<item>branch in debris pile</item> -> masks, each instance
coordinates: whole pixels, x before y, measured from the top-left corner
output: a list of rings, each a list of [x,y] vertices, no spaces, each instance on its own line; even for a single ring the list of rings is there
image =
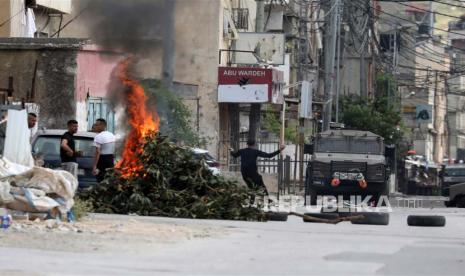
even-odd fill
[[[365,217],[362,215],[357,215],[351,216],[341,217],[334,219],[326,219],[318,218],[311,216],[302,214],[295,212],[290,212],[289,215],[292,215],[303,218],[309,221],[314,222],[325,223],[332,224],[336,224],[343,221],[350,221],[362,219]]]

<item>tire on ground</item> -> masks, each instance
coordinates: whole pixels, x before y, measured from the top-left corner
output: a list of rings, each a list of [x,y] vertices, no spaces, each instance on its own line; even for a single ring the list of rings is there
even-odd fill
[[[313,217],[315,218],[332,220],[340,218],[338,217],[340,216],[336,213],[305,213],[304,215]],[[308,220],[307,218],[303,217],[303,220],[304,222],[319,223],[319,222]]]
[[[346,217],[351,215],[351,213],[349,211],[345,210],[339,210],[338,208],[334,209],[328,209],[324,207],[322,207],[320,211],[320,213],[329,214],[336,214],[340,217]]]
[[[426,216],[420,215],[409,215],[407,219],[407,224],[410,226],[416,226],[437,227],[441,227],[445,226],[446,220],[444,216],[440,216],[434,215],[435,216],[429,215],[424,215]]]
[[[287,221],[288,217],[288,213],[286,212],[266,212],[265,215],[267,220],[270,221]]]
[[[352,216],[362,215],[363,217],[364,218],[356,219],[352,220],[351,223],[354,224],[375,225],[388,225],[389,223],[389,213],[373,212],[356,212],[349,214]]]
[[[456,202],[455,206],[459,208],[465,208],[465,195],[460,195],[462,196],[456,197],[455,203]]]

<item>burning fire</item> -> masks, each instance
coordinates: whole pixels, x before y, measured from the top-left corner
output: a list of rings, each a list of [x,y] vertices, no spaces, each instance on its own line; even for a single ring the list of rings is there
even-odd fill
[[[126,100],[127,115],[131,129],[126,137],[122,159],[116,166],[116,168],[120,169],[123,177],[129,177],[142,166],[137,158],[137,154],[142,150],[141,146],[146,136],[151,132],[159,130],[159,117],[155,110],[151,111],[147,109],[146,103],[147,99],[143,87],[135,80],[130,78],[128,72],[128,68],[131,63],[132,58],[128,58],[119,63],[117,69],[117,75],[119,79],[126,88],[127,89]]]

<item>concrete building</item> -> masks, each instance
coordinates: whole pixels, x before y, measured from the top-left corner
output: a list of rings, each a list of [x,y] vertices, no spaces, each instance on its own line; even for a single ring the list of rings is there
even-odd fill
[[[411,3],[407,6],[396,3],[382,2],[381,9],[380,40],[385,59],[385,72],[391,72],[398,86],[396,98],[400,99],[404,124],[409,131],[404,137],[406,143],[420,155],[424,155],[428,162],[441,163],[447,154],[447,144],[446,133],[447,127],[445,123],[446,113],[446,100],[444,80],[444,73],[448,71],[449,65],[449,60],[440,37],[432,37],[432,28],[434,21],[430,12],[432,6],[426,3]],[[420,110],[428,109],[428,120],[419,119]]]
[[[255,27],[255,10],[256,4],[254,0],[216,1],[218,0],[190,1],[178,0],[174,13],[174,64],[173,68],[175,92],[184,99],[185,103],[191,108],[193,126],[197,125],[201,135],[210,139],[208,148],[214,156],[220,153],[220,133],[228,130],[227,117],[228,109],[217,103],[218,67],[230,63],[233,56],[225,52],[221,52],[220,49],[229,49],[237,38],[237,31],[252,31]],[[109,52],[101,47],[96,47],[86,41],[85,45],[70,45],[73,50],[67,51],[71,65],[60,69],[69,72],[72,77],[68,80],[56,79],[66,81],[62,86],[70,88],[66,91],[68,97],[74,96],[76,100],[75,106],[68,102],[65,116],[77,117],[82,130],[87,129],[91,122],[91,103],[104,103],[107,99],[108,85],[111,73],[119,59],[117,54]],[[73,21],[59,32],[61,38],[86,39],[91,38],[91,31],[94,26],[90,25],[83,19],[85,15],[79,1],[43,0],[36,2],[38,9],[44,8],[48,11],[64,13],[62,24]],[[26,46],[27,51],[21,51],[20,41],[4,41],[9,53],[16,52],[11,56],[0,58],[0,63],[3,67],[4,73],[2,77],[6,83],[9,75],[31,67],[36,55],[39,59],[39,63],[56,63],[59,59],[43,60],[40,55],[42,51],[43,41],[38,42],[36,46]],[[22,23],[14,14],[21,14],[24,1],[14,0],[1,0],[0,22],[10,19],[0,30],[0,34],[6,37],[19,36],[18,30]],[[161,47],[154,46],[147,51],[137,66],[139,79],[150,78],[160,79],[163,53]],[[40,24],[42,13],[39,13],[36,25],[46,25],[50,28],[38,28],[37,36],[50,36],[58,30],[54,24]],[[48,40],[51,48],[69,48],[57,40]],[[48,117],[43,123],[47,127],[57,127],[63,122],[53,122]],[[51,100],[54,92],[39,91],[46,88],[38,85],[38,92],[43,98],[48,92]],[[23,77],[24,81],[32,78],[30,70],[26,70],[29,74]],[[11,62],[16,57],[20,62]],[[45,79],[49,76],[45,74],[41,76]],[[227,150],[227,145],[223,145],[223,150]],[[27,55],[33,55],[28,60]],[[40,66],[38,72],[42,74]]]
[[[63,22],[63,15],[71,13],[71,0],[0,0],[0,37],[48,37],[54,34],[57,36],[57,32],[60,26]]]
[[[453,32],[448,34],[448,37],[450,45],[449,51],[451,62],[451,67],[450,76],[447,81],[448,86],[447,103],[448,101],[447,120],[449,131],[449,146],[450,158],[457,160],[465,160],[465,81],[465,77],[463,74],[463,69],[465,65],[465,51],[461,49],[465,49],[465,21],[459,20],[460,21],[449,22],[448,30]]]

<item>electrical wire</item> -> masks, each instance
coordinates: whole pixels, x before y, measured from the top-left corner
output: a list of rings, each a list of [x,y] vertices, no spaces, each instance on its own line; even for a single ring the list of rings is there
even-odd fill
[[[413,8],[419,11],[423,11],[424,12],[435,14],[444,16],[458,19],[462,19],[461,17],[450,15],[438,12],[432,11],[427,10],[422,8],[417,7],[407,4],[400,2],[395,2],[393,3],[398,4],[404,6]]]
[[[26,8],[21,9],[19,12],[18,12],[6,20],[1,23],[0,22],[0,27],[1,27],[12,20],[12,19],[18,15],[22,12],[25,11]]]

